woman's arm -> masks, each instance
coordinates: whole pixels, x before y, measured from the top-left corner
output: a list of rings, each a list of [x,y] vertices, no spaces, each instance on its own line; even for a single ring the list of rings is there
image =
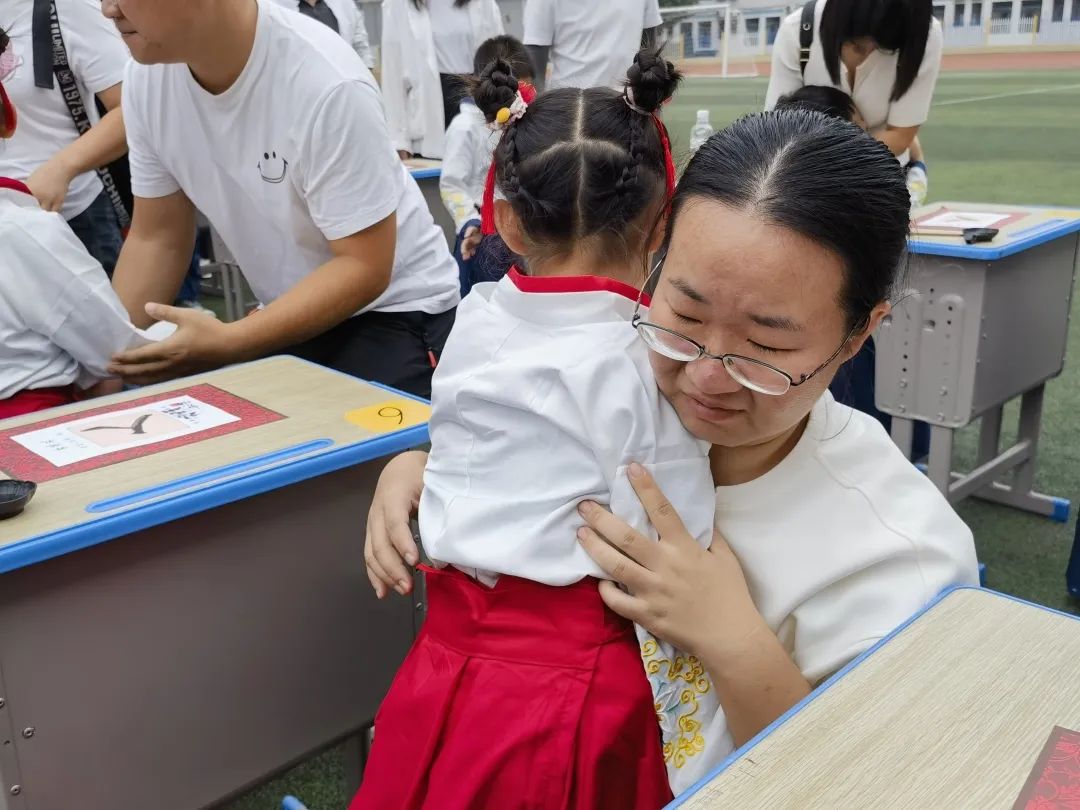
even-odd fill
[[[414,539],[410,523],[418,508],[423,488],[423,477],[428,455],[422,451],[411,451],[395,456],[380,474],[367,519],[364,555],[368,576],[379,600],[384,598],[391,588],[403,596],[412,590],[412,577],[405,565],[415,566],[419,560],[419,551]]]
[[[66,198],[70,184],[79,175],[108,164],[124,155],[127,151],[124,121],[120,107],[121,86],[117,85],[97,94],[109,112],[84,134],[37,169],[28,179],[27,184],[44,209],[55,212],[60,210]]]
[[[915,141],[919,131],[920,126],[900,127],[887,126],[872,133],[875,138],[887,146],[895,156],[899,156],[908,151]]]
[[[595,504],[582,504],[581,514],[589,526],[578,535],[586,550],[615,581],[601,583],[601,593],[611,609],[701,660],[713,681],[735,742],[740,745],[748,741],[811,691],[808,683],[754,605],[741,566],[726,542],[717,534],[710,550],[702,549],[684,527],[679,516],[643,468],[632,465],[631,481],[661,539],[656,544]],[[615,583],[627,586],[629,593],[623,592]]]

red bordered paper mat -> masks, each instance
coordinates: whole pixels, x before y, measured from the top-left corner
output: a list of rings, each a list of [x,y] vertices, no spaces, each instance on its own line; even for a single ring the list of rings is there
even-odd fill
[[[1055,727],[1035,764],[1012,810],[1080,810],[1080,733],[1060,727]]]
[[[208,384],[203,384],[130,401],[119,405],[115,404],[5,430],[0,432],[0,471],[12,478],[28,480],[41,483],[81,473],[213,438],[279,421],[287,417]],[[11,437],[85,418],[180,397],[189,396],[239,417],[237,421],[195,433],[96,457],[62,467],[57,467],[14,441]]]

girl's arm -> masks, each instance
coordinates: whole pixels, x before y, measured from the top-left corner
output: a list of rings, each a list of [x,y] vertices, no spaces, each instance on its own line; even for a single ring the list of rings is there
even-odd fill
[[[423,488],[423,477],[428,455],[425,451],[410,451],[397,456],[388,463],[379,478],[368,515],[364,551],[365,562],[369,579],[380,600],[392,589],[403,595],[412,590],[412,577],[405,564],[412,566],[419,562],[419,551],[414,539],[410,523],[418,508]]]
[[[701,660],[712,679],[736,745],[745,743],[812,691],[810,686],[754,605],[741,566],[723,538],[716,534],[711,549],[703,550],[683,526],[681,519],[647,472],[635,465],[630,479],[661,539],[656,544],[595,504],[583,504],[582,515],[588,525],[578,536],[588,552],[615,581],[601,583],[602,596],[611,609]],[[630,593],[623,592],[616,583],[626,586]]]

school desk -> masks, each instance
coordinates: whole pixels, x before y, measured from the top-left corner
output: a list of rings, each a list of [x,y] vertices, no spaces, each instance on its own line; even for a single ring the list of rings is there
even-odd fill
[[[427,440],[427,406],[414,398],[288,357],[278,357],[0,423],[0,468],[8,478],[34,473],[40,489],[23,514],[0,523],[0,806],[8,810],[189,810],[215,802],[336,741],[358,736],[366,728],[414,637],[415,608],[409,599],[376,600],[363,568],[365,519],[377,477],[389,456]],[[121,409],[170,403],[182,393],[241,418],[211,430],[58,468],[30,454],[13,438],[74,418],[129,428],[139,420],[109,415]],[[154,415],[141,425],[144,433],[160,423]]]
[[[1075,674],[1080,655],[1080,620],[980,588],[958,588],[945,595],[839,673],[732,756],[712,774],[669,806],[686,810],[757,808],[808,810],[843,808],[1012,808],[1055,726],[1080,730],[1080,681]]]
[[[410,170],[411,175],[417,182],[420,187],[426,202],[436,222],[446,235],[450,248],[453,249],[456,241],[456,229],[452,218],[443,204],[440,193],[439,184],[441,173],[441,161],[421,158],[413,158],[405,161],[406,165]]]
[[[915,211],[906,286],[897,305],[876,333],[876,405],[893,418],[892,437],[906,454],[910,454],[914,419],[929,423],[931,435],[927,474],[953,504],[969,495],[1065,521],[1069,513],[1069,500],[1033,491],[1045,384],[1063,370],[1073,285],[1080,255],[1080,211],[958,203],[937,203]],[[973,217],[998,215],[1006,217],[993,241],[969,246],[958,236],[934,236],[919,232],[919,224],[945,211]],[[981,417],[978,453],[975,469],[965,475],[952,470],[954,433]],[[1018,438],[1013,446],[1001,451],[1003,406],[1017,397],[1021,399]]]

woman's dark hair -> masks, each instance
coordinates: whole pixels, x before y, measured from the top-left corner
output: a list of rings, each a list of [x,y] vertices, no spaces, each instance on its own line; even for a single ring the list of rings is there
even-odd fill
[[[0,53],[3,53],[7,48],[10,42],[9,37],[6,31],[2,28],[0,28]]]
[[[648,216],[666,193],[666,155],[653,113],[673,95],[682,77],[675,67],[653,51],[640,51],[627,73],[626,94],[607,88],[562,88],[539,95],[520,119],[508,125],[494,152],[497,187],[512,206],[536,255],[562,256],[583,240],[596,240],[595,249],[608,260],[630,259],[639,246],[626,239],[631,225]],[[473,98],[490,123],[500,110],[513,104],[519,83],[510,64],[499,59],[485,68],[474,85]]]
[[[846,93],[834,87],[817,85],[806,85],[791,93],[780,98],[773,109],[797,108],[815,111],[850,122],[854,117],[855,108],[853,98]]]
[[[828,0],[821,17],[820,34],[825,62],[832,80],[836,84],[840,84],[840,56],[843,43],[865,37],[872,38],[880,48],[898,52],[896,75],[891,96],[892,102],[900,99],[909,89],[917,76],[923,60],[932,22],[932,0]]]
[[[837,255],[842,260],[845,276],[840,302],[850,330],[863,326],[874,307],[891,296],[906,254],[910,202],[902,170],[889,149],[854,125],[816,112],[794,108],[745,116],[709,139],[695,154],[680,181],[672,206],[664,251],[668,247],[682,212],[696,201],[710,201],[751,214],[768,223],[790,229]]]
[[[474,75],[479,76],[489,64],[499,60],[509,63],[513,73],[518,79],[530,79],[534,78],[535,73],[532,61],[524,45],[514,37],[506,35],[500,35],[484,41],[478,48],[474,57]]]
[[[426,0],[412,0],[412,3],[417,10],[425,8],[427,4]],[[461,8],[465,7],[469,4],[470,0],[455,0],[454,5],[455,8]]]

